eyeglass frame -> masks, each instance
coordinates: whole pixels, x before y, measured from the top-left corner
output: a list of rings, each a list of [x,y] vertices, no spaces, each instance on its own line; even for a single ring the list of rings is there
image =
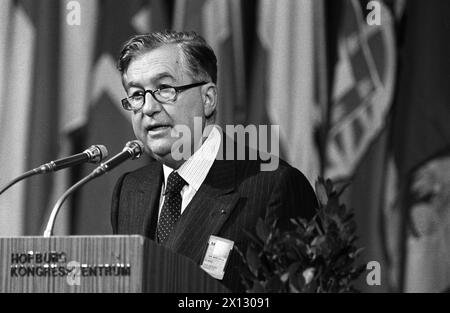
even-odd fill
[[[154,99],[159,103],[164,104],[171,102],[175,102],[178,98],[178,94],[186,90],[196,87],[201,86],[208,83],[209,82],[204,81],[202,82],[198,82],[190,84],[180,86],[176,86],[164,85],[164,87],[153,90],[144,90],[143,93],[143,102],[141,106],[139,108],[135,109],[131,108],[131,103],[127,100],[132,97],[131,96],[125,98],[121,100],[122,107],[126,110],[129,111],[133,111],[135,112],[140,110],[145,104],[146,96],[147,92],[151,94]],[[172,88],[174,89],[176,93],[175,94],[174,99],[166,101],[166,102],[161,101],[156,98],[155,94],[163,89],[167,89],[168,88]]]

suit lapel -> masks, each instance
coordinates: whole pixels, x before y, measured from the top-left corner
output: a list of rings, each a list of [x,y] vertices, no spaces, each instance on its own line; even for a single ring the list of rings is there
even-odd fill
[[[142,234],[143,234],[151,239],[154,239],[159,206],[160,195],[163,179],[162,165],[156,161],[154,161],[148,166],[138,187],[138,192],[140,199],[138,207],[141,212],[137,212],[135,216],[142,219],[140,222],[142,226]]]
[[[166,246],[174,251],[187,256],[191,258],[199,263],[205,251],[209,237],[218,234],[239,200],[239,196],[235,191],[235,165],[233,161],[219,160],[215,160],[205,180],[180,218],[177,224],[165,243]]]

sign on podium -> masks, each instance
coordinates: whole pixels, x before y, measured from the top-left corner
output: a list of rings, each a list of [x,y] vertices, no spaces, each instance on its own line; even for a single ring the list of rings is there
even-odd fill
[[[43,237],[0,237],[0,292],[12,292],[16,293],[29,292],[55,293],[78,292],[210,292],[216,293],[228,292],[224,286],[205,272],[192,260],[174,253],[169,250],[142,236],[136,235],[127,236],[65,236]]]

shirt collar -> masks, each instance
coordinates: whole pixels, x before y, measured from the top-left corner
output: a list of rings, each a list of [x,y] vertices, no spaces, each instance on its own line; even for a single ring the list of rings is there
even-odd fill
[[[209,135],[197,151],[177,169],[177,171],[181,177],[185,180],[188,185],[193,187],[197,192],[206,177],[216,158],[221,142],[221,135],[219,131],[216,127],[213,127]],[[166,186],[168,177],[173,170],[173,169],[163,164],[164,180],[164,186]]]

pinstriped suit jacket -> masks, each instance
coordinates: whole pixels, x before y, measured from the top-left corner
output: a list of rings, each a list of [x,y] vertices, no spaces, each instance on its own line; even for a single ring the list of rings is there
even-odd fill
[[[201,264],[204,256],[210,234],[233,240],[238,248],[245,253],[249,240],[245,230],[254,232],[258,218],[269,219],[278,218],[280,227],[289,227],[289,218],[298,216],[311,219],[317,205],[315,194],[309,183],[302,173],[281,160],[276,171],[260,171],[261,160],[238,161],[234,160],[215,160],[205,180],[181,216],[174,229],[164,244],[168,248]],[[154,161],[148,165],[133,172],[124,174],[117,183],[113,194],[111,216],[112,227],[115,234],[139,234],[155,240],[155,236],[160,194],[163,180],[163,172],[161,163]],[[241,274],[244,268],[237,251],[232,251],[222,283],[233,292],[245,291],[242,283]]]

